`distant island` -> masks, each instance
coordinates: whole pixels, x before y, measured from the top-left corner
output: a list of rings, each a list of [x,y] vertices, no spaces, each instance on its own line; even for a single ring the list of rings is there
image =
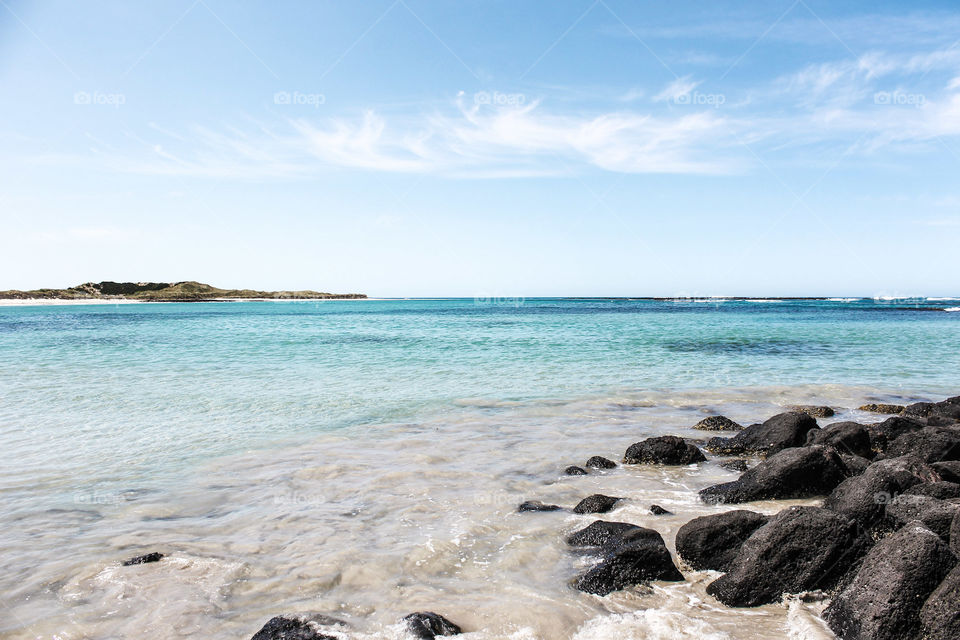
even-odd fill
[[[97,283],[86,283],[65,289],[41,289],[25,291],[14,290],[0,291],[0,299],[94,300],[124,300],[162,302],[177,302],[208,301],[238,299],[365,299],[367,295],[358,293],[338,294],[308,290],[286,291],[260,291],[249,289],[222,289],[206,284],[194,281],[187,281],[172,283],[136,282],[120,282],[104,281]]]

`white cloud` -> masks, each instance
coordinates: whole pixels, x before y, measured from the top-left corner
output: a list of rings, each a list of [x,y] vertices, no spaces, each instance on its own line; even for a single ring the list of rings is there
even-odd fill
[[[663,101],[675,102],[682,97],[687,95],[697,87],[701,83],[691,80],[691,76],[686,76],[681,78],[678,78],[669,84],[659,93],[653,97],[653,102],[665,102]]]

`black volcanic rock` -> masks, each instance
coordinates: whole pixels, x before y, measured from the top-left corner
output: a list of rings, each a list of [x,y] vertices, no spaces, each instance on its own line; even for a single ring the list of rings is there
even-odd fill
[[[587,475],[588,473],[586,470],[578,466],[573,465],[567,467],[564,471],[565,475],[577,476],[582,475]]]
[[[776,415],[761,424],[751,425],[731,438],[712,438],[704,448],[716,453],[732,455],[741,455],[745,453],[761,453],[769,455],[786,448],[803,446],[806,442],[808,432],[818,427],[815,419],[807,414],[799,412],[788,412]]]
[[[943,462],[937,462],[930,464],[943,480],[956,483],[960,483],[960,461],[947,461]]]
[[[164,554],[157,552],[152,552],[147,554],[139,556],[123,561],[122,566],[128,566],[159,562],[164,556]]]
[[[743,428],[741,425],[726,417],[721,415],[706,417],[693,426],[694,429],[710,431],[738,431]]]
[[[654,515],[670,515],[673,513],[659,505],[654,504],[649,507],[650,513]]]
[[[954,498],[960,498],[960,484],[954,482],[938,481],[937,482],[923,483],[915,485],[905,491],[904,495],[910,495],[927,496],[944,500],[948,500]]]
[[[431,640],[438,636],[452,636],[461,634],[461,628],[457,625],[441,615],[431,612],[415,612],[404,617],[408,629],[413,636],[422,640]]]
[[[337,619],[322,614],[312,613],[279,615],[271,619],[253,636],[251,640],[337,640],[336,637],[321,632],[322,627],[344,627],[345,623]]]
[[[790,408],[790,411],[801,412],[816,418],[821,417],[823,418],[835,416],[835,412],[830,406],[810,405],[797,405]]]
[[[594,456],[588,459],[585,466],[589,468],[604,469],[609,469],[616,468],[617,464],[613,461],[601,456]]]
[[[519,505],[517,511],[520,512],[545,512],[558,511],[564,509],[560,505],[546,504],[540,501],[526,501]]]
[[[894,498],[886,507],[886,515],[897,529],[912,521],[918,521],[942,538],[945,542],[949,542],[951,525],[956,516],[960,511],[960,504],[927,496],[920,495],[903,494]]]
[[[903,405],[870,403],[860,406],[858,409],[862,411],[881,414],[897,414],[902,412],[905,408]]]
[[[855,519],[867,528],[873,528],[882,521],[886,507],[894,498],[916,484],[937,481],[939,477],[932,467],[910,456],[904,456],[874,462],[861,474],[847,479],[840,483],[826,499],[823,506],[834,511]]]
[[[647,439],[632,445],[627,449],[623,461],[627,464],[650,464],[683,465],[705,461],[706,459],[702,452],[694,445],[676,436],[661,436]]]
[[[864,426],[854,422],[841,422],[831,424],[819,430],[812,430],[807,434],[807,445],[816,444],[825,445],[834,447],[841,454],[846,453],[866,458],[873,457],[869,432]]]
[[[845,640],[898,640],[918,637],[921,625],[920,616],[921,608],[930,595],[956,564],[956,558],[947,545],[935,534],[918,523],[912,523],[878,543],[866,556],[857,572],[834,599],[824,612],[824,618],[835,633]]]
[[[756,606],[778,601],[784,593],[795,593],[818,589],[827,589],[835,585],[847,570],[862,555],[867,543],[855,522],[843,516],[818,507],[792,507],[782,511],[757,530],[746,540],[730,563],[726,574],[708,585],[707,592],[728,606]]]
[[[735,459],[721,462],[720,465],[722,468],[733,471],[744,472],[748,470],[748,465],[747,460],[743,459]]]
[[[726,571],[742,545],[752,535],[754,531],[768,522],[769,518],[762,514],[744,510],[737,510],[695,518],[679,528],[676,537],[676,548],[679,555],[692,569]]]
[[[960,460],[960,429],[945,427],[928,427],[922,430],[904,433],[888,444],[886,451],[887,457],[895,457],[903,455],[911,455],[916,456],[928,463]]]
[[[582,500],[573,508],[573,512],[578,514],[601,513],[606,513],[613,509],[616,504],[621,500],[621,498],[608,496],[600,494],[594,494]]]
[[[675,565],[670,553],[658,533],[655,538],[648,533],[652,530],[642,529],[630,530],[615,543],[606,548],[603,560],[591,569],[576,579],[574,586],[580,591],[603,596],[615,591],[654,580],[675,581],[682,581],[683,577]]]
[[[660,539],[660,534],[655,531],[624,522],[613,522],[598,520],[588,526],[571,534],[566,540],[567,544],[577,547],[592,546],[606,546],[620,541],[626,533],[642,530],[652,537]]]
[[[947,575],[926,601],[921,610],[920,617],[924,640],[957,640],[960,636],[960,564]]]
[[[738,480],[705,488],[699,492],[701,500],[709,504],[726,503],[739,503],[764,499],[802,498],[828,494],[848,477],[848,469],[834,448],[818,445],[812,445],[782,450],[741,475]]]
[[[898,437],[908,432],[922,430],[926,425],[922,422],[910,417],[900,416],[893,416],[879,423],[866,425],[867,430],[871,441],[871,447],[876,452],[882,452],[886,451],[888,443],[893,441]]]

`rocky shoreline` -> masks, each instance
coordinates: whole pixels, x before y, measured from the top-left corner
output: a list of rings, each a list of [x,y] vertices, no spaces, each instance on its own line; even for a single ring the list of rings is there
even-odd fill
[[[741,508],[693,518],[676,531],[674,557],[660,532],[628,522],[601,519],[564,537],[568,552],[596,558],[594,565],[569,579],[571,588],[602,598],[614,592],[656,582],[677,583],[688,579],[683,572],[708,570],[722,573],[707,586],[706,593],[727,608],[754,607],[779,602],[792,595],[828,603],[821,617],[841,640],[951,639],[960,637],[960,399],[960,395],[941,402],[908,405],[865,405],[859,410],[891,415],[876,424],[842,421],[820,425],[817,420],[834,415],[831,407],[799,406],[746,428],[718,414],[702,420],[693,428],[721,436],[690,440],[670,435],[647,438],[628,447],[619,463],[601,456],[590,456],[583,465],[558,466],[566,476],[597,476],[621,465],[695,465],[708,460],[705,452],[726,468],[742,470],[737,480],[709,486],[697,492],[700,502],[710,505],[737,505],[760,500],[822,499],[820,506],[789,506],[772,515]],[[331,640],[351,636],[350,624],[322,613],[290,613],[272,617],[252,636],[253,640]],[[630,498],[596,493],[569,507],[531,499],[516,507],[522,518],[551,518],[550,513],[607,514]],[[418,611],[398,620],[415,639],[461,634],[460,626],[435,612]],[[156,552],[127,561],[136,564],[162,560]],[[653,516],[670,513],[654,503],[648,508]]]

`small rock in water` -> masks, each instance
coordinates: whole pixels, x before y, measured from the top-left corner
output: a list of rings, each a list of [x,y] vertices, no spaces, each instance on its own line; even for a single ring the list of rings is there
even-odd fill
[[[528,512],[532,511],[537,512],[545,512],[558,511],[563,509],[560,505],[546,504],[540,501],[533,500],[531,501],[526,501],[519,505],[517,511],[520,512]]]
[[[736,510],[722,513],[694,518],[679,529],[676,536],[676,548],[680,557],[695,570],[726,571],[742,545],[754,531],[768,522],[769,518],[762,514],[744,510]]]
[[[748,465],[747,460],[743,459],[736,459],[725,461],[720,463],[720,467],[728,470],[740,472],[744,472],[748,470]]]
[[[957,560],[949,548],[937,535],[918,523],[912,523],[892,535],[880,541],[866,556],[857,572],[825,610],[823,616],[832,630],[843,640],[896,640],[919,637],[921,625],[921,609],[927,599],[956,564]]]
[[[744,427],[725,416],[719,415],[705,418],[692,427],[695,429],[710,431],[729,431],[740,430]]]
[[[124,566],[129,566],[157,562],[163,558],[164,554],[157,552],[154,552],[135,557],[125,561],[121,564]]]
[[[707,460],[702,452],[694,445],[676,436],[661,436],[647,439],[632,445],[628,448],[624,456],[624,464],[652,464],[683,465],[701,462]]]
[[[588,473],[586,470],[578,466],[572,465],[564,469],[564,474],[574,476],[587,475]]]
[[[578,514],[599,513],[606,513],[613,509],[616,504],[621,498],[608,496],[600,494],[594,494],[582,500],[574,507],[573,512]]]
[[[586,466],[590,468],[605,469],[617,468],[617,464],[613,461],[601,456],[593,456],[586,462]]]
[[[672,515],[672,513],[659,505],[653,504],[649,509],[650,512],[655,515]]]
[[[858,409],[862,411],[881,414],[897,414],[902,412],[906,408],[902,405],[877,403],[870,403],[859,407]]]
[[[808,405],[797,405],[789,408],[792,411],[801,412],[814,417],[830,417],[835,415],[835,411],[829,406]]]
[[[417,638],[424,640],[431,640],[437,636],[448,636],[459,635],[462,631],[459,626],[442,616],[432,612],[415,612],[404,617],[410,632]]]
[[[277,616],[271,619],[253,636],[251,640],[338,640],[334,637],[321,632],[317,627],[328,627],[332,626],[341,627],[347,626],[343,621],[319,613],[302,613]]]

